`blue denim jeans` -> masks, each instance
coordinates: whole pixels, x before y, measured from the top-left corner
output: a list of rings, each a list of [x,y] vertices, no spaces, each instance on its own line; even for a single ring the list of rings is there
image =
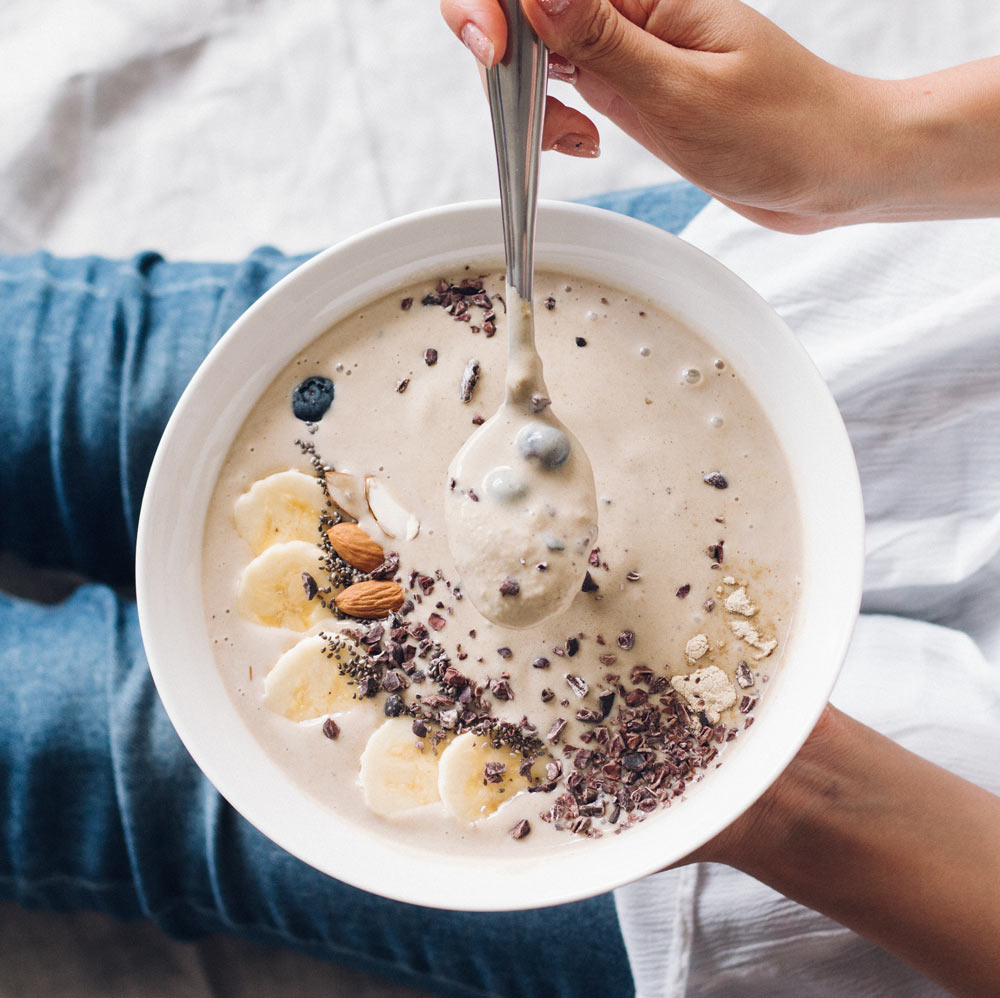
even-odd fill
[[[166,419],[195,369],[224,330],[265,290],[304,260],[261,248],[239,264],[172,263],[148,252],[124,263],[96,258],[60,260],[43,253],[0,261],[0,548],[36,565],[67,569],[86,579],[62,602],[35,602],[0,592],[0,897],[32,907],[99,909],[121,918],[147,918],[182,939],[220,931],[278,944],[384,975],[435,994],[462,996],[621,996],[634,991],[611,895],[549,909],[493,914],[433,911],[366,894],[315,871],[271,843],[231,809],[191,762],[160,705],[146,665],[131,587],[137,517],[148,470]],[[595,200],[677,232],[708,198],[687,185],[676,184]]]

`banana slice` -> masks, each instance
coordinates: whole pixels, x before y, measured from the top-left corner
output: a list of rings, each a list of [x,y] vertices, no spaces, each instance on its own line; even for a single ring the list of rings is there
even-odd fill
[[[314,635],[302,639],[280,657],[264,680],[264,702],[273,711],[297,723],[350,709],[358,703],[355,697],[356,687],[350,677],[341,673],[338,667],[364,654],[359,646],[344,634],[337,648],[329,648],[326,637]]]
[[[325,498],[317,478],[294,469],[270,475],[258,481],[235,502],[234,517],[237,530],[256,556],[273,544],[296,540],[316,542],[320,516],[326,508]]]
[[[250,562],[241,575],[237,585],[237,610],[244,618],[264,626],[304,631],[324,620],[330,620],[330,611],[324,608],[317,597],[308,598],[303,578],[303,572],[315,576],[320,574],[322,551],[315,545],[299,540],[272,545]]]
[[[438,790],[446,809],[462,820],[474,822],[492,815],[504,803],[529,786],[529,776],[521,775],[520,769],[525,757],[505,746],[495,749],[485,738],[467,731],[450,742],[442,754],[438,770]]]
[[[418,747],[418,738],[412,733],[412,720],[402,717],[386,721],[370,737],[361,758],[360,778],[367,806],[378,815],[388,817],[438,800],[438,764],[442,754],[440,745],[435,751],[428,740],[423,742],[423,748]]]

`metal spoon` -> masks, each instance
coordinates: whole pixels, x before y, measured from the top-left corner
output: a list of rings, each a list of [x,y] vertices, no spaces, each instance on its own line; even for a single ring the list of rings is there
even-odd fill
[[[503,627],[527,628],[565,609],[577,594],[586,575],[587,556],[597,535],[597,500],[592,469],[582,446],[553,413],[534,339],[532,286],[538,167],[547,70],[547,52],[522,13],[518,0],[501,0],[508,22],[508,42],[503,60],[486,74],[497,156],[507,272],[506,324],[508,343],[505,399],[498,412],[469,437],[450,464],[446,522],[449,544],[465,592],[485,618]]]
[[[503,60],[486,72],[487,85],[498,167],[508,283],[516,289],[523,301],[530,302],[532,297],[533,251],[537,196],[538,163],[540,150],[547,74],[547,51],[523,13],[518,0],[501,0],[508,26],[508,40]]]

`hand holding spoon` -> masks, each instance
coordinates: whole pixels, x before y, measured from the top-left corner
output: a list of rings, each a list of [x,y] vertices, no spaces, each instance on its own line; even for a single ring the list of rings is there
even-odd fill
[[[446,516],[448,542],[466,594],[486,618],[502,626],[526,628],[567,608],[586,577],[588,554],[597,538],[597,500],[592,468],[581,444],[553,413],[535,343],[532,293],[534,232],[537,198],[537,178],[548,55],[515,0],[503,3],[508,21],[508,45],[503,61],[486,72],[499,173],[507,274],[507,316],[508,354],[504,401],[498,411],[471,435],[450,464]]]

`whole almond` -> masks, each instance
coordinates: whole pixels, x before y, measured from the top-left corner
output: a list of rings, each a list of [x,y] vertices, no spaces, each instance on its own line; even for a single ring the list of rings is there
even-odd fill
[[[354,567],[364,572],[371,572],[384,562],[385,556],[383,548],[355,523],[339,523],[329,528],[327,532],[331,545],[339,556]]]
[[[404,592],[400,585],[391,581],[366,580],[349,586],[334,597],[334,602],[338,610],[347,615],[362,619],[372,619],[384,617],[391,611],[398,610],[404,602]]]

